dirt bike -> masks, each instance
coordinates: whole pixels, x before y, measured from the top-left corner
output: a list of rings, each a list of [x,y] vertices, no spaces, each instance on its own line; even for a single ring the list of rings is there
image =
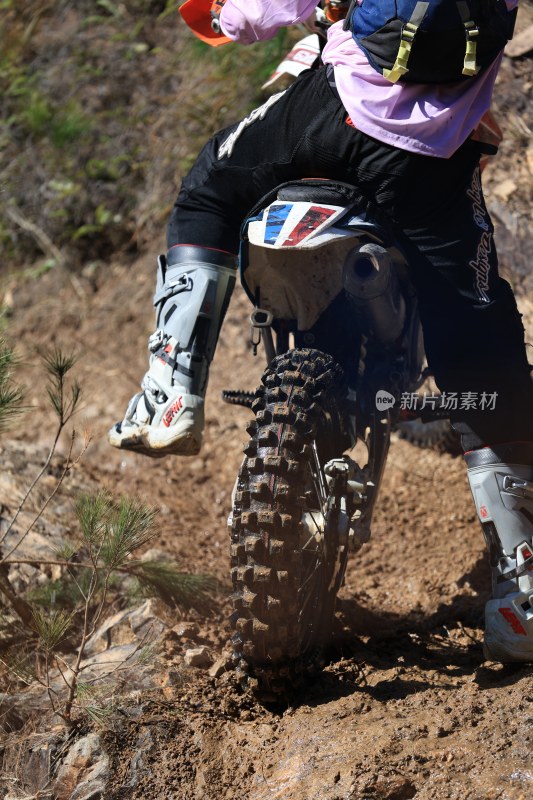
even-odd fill
[[[268,365],[257,393],[225,392],[224,400],[251,406],[256,418],[248,427],[250,438],[235,486],[229,523],[231,539],[231,574],[233,586],[232,645],[237,674],[266,700],[280,698],[310,668],[319,663],[331,637],[337,593],[342,585],[349,552],[357,552],[370,538],[372,518],[393,429],[414,444],[461,454],[460,442],[437,395],[429,406],[415,394],[431,375],[425,364],[416,295],[409,279],[407,262],[386,223],[353,186],[325,180],[305,180],[280,186],[251,211],[242,230],[241,281],[254,307],[251,319],[256,349],[262,338]],[[321,46],[315,33],[297,43],[263,88],[278,89],[312,64]],[[473,135],[486,146],[482,170],[501,140],[501,130],[488,111]],[[365,464],[348,455],[359,441],[364,445]]]
[[[317,179],[291,182],[278,187],[251,211],[243,226],[240,265],[241,282],[254,307],[251,317],[254,349],[262,340],[268,364],[256,393],[225,391],[225,401],[250,406],[255,417],[248,427],[250,438],[234,489],[229,520],[234,611],[231,617],[233,657],[237,676],[266,700],[277,701],[321,660],[332,633],[337,594],[343,582],[349,551],[356,552],[370,539],[372,517],[387,456],[391,432],[402,425],[402,418],[417,418],[434,426],[432,433],[448,432],[447,412],[437,404],[421,410],[411,398],[409,409],[402,409],[402,397],[412,398],[427,378],[416,295],[410,282],[408,264],[386,224],[352,185]],[[321,49],[319,36],[315,32],[296,44],[263,88],[276,91],[314,63]],[[189,0],[179,11],[198,37],[215,46],[229,41],[212,27],[211,0]],[[502,134],[489,112],[477,133],[495,152]],[[319,7],[311,29],[325,29],[331,22]],[[353,457],[356,444],[362,444],[363,457]],[[411,439],[421,444],[421,436],[412,430]]]
[[[268,364],[256,393],[225,392],[224,400],[250,406],[256,418],[247,426],[250,437],[234,489],[229,525],[231,538],[231,573],[233,585],[232,643],[237,674],[265,699],[280,698],[311,667],[319,663],[332,632],[336,598],[343,581],[349,551],[356,552],[370,539],[372,517],[387,456],[391,432],[402,416],[402,398],[416,392],[427,377],[416,296],[409,279],[407,263],[392,235],[376,218],[369,203],[350,184],[309,178],[281,185],[253,209],[243,225],[240,271],[243,286],[254,307],[251,317],[254,347],[263,343]],[[349,455],[358,441],[363,444],[364,459]],[[425,419],[446,415],[443,409],[426,409]]]

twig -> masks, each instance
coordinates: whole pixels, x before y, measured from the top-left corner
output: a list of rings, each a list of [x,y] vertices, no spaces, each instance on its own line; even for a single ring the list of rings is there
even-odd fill
[[[85,294],[81,285],[78,279],[68,271],[65,259],[62,253],[46,233],[45,231],[22,215],[12,204],[6,207],[6,212],[9,218],[22,229],[31,235],[40,247],[44,254],[52,258],[67,275],[72,286],[79,299],[84,300]]]
[[[74,567],[81,569],[95,569],[101,571],[109,569],[106,565],[95,564],[83,562],[74,562],[65,560],[45,559],[32,559],[17,558],[2,562],[6,566],[18,565],[41,566],[58,566],[70,569]],[[131,565],[115,566],[112,571],[137,577],[136,569],[139,565],[139,561],[134,561]],[[74,577],[69,570],[69,576]],[[189,573],[183,573],[185,576]],[[141,564],[146,562],[140,562]]]
[[[132,652],[122,659],[115,660],[111,659],[103,662],[99,662],[99,665],[113,664],[117,664],[117,666],[101,675],[87,679],[87,683],[94,683],[100,680],[106,679],[117,672],[129,669],[132,665],[127,663],[146,645],[149,631],[137,645]],[[96,666],[93,664],[87,664],[82,666],[81,671]]]
[[[76,577],[74,573],[71,569],[67,568],[67,572],[74,582],[84,602],[88,601],[87,600],[87,597],[79,582]]]
[[[457,625],[457,626],[463,635],[465,636],[477,645],[480,645],[481,641],[478,639],[468,631],[466,629],[463,624],[459,621],[458,620]]]
[[[69,686],[69,690],[62,717],[68,725],[72,724],[71,714],[76,694],[78,683],[78,677],[82,668],[81,663],[87,642],[90,637],[89,629],[90,625],[89,620],[89,612],[90,604],[98,583],[96,569],[91,576],[91,580],[85,603],[82,636],[75,664],[71,669],[72,673],[72,679]],[[94,632],[94,617],[92,627]]]
[[[28,488],[6,530],[0,538],[0,545],[2,545],[12,529],[17,519],[33,490],[48,468],[54,455],[57,444],[62,431],[62,425],[60,424],[56,433],[53,443],[43,466]],[[5,561],[7,557],[3,557],[1,561]]]
[[[59,662],[62,661],[69,670],[70,668],[67,662],[56,654],[55,657],[56,665],[59,672],[66,686],[70,689],[71,685],[68,679],[65,675],[61,667]]]
[[[58,491],[67,474],[83,455],[84,449],[74,461],[71,461],[71,457],[76,434],[74,430],[71,436],[71,441],[65,466],[62,473],[59,478],[56,485],[43,504],[25,532],[16,543],[0,561],[2,565],[22,543],[28,535],[42,515],[49,504]],[[12,528],[13,520],[8,528],[8,532]],[[22,503],[24,503],[28,496],[27,493]],[[35,487],[35,480],[31,488]],[[40,475],[44,474],[42,470]]]
[[[57,710],[55,702],[55,698],[53,697],[52,688],[50,683],[49,660],[49,654],[50,653],[46,652],[45,657],[45,674],[47,690],[47,693],[53,713],[56,714]]]

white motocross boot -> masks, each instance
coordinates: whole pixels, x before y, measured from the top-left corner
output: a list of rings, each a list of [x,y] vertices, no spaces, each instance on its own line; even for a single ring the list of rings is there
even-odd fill
[[[109,441],[112,446],[159,458],[168,454],[195,455],[200,451],[204,425],[204,399],[207,386],[209,366],[213,357],[220,330],[235,283],[237,258],[224,252],[195,246],[177,245],[165,256],[159,256],[157,285],[154,301],[157,329],[149,340],[150,366],[141,383],[142,391],[131,399],[123,421],[115,424],[109,432]]]
[[[503,662],[533,662],[533,443],[517,442],[486,447],[466,454],[468,478],[479,518],[488,547],[492,572],[492,597],[485,606],[485,632],[484,655],[489,660]]]

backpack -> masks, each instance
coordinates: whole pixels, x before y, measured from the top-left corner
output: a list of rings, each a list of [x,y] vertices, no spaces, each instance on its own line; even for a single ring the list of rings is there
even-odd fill
[[[474,76],[490,65],[512,37],[517,9],[508,12],[505,0],[373,0],[352,0],[352,6],[346,19],[345,29],[350,29],[357,44],[363,50],[371,65],[394,84],[399,80],[420,83],[452,83]]]

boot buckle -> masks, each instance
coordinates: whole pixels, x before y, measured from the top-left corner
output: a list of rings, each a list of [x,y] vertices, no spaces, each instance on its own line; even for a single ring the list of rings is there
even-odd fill
[[[502,489],[512,495],[528,499],[533,500],[533,484],[525,480],[508,475],[505,475],[503,482]]]
[[[164,333],[162,329],[157,329],[149,338],[148,343],[148,347],[150,351],[154,353],[163,346],[168,336]]]

